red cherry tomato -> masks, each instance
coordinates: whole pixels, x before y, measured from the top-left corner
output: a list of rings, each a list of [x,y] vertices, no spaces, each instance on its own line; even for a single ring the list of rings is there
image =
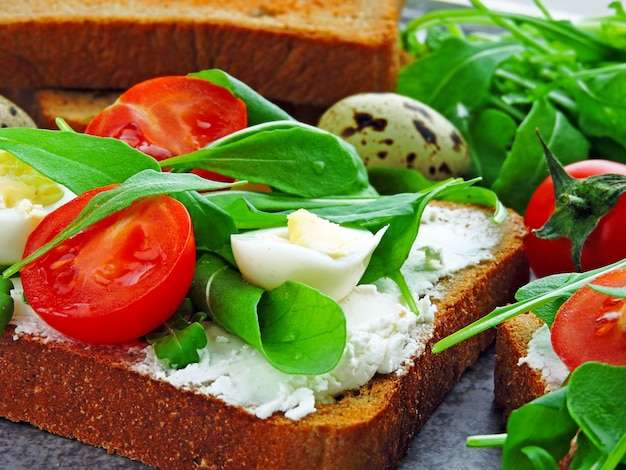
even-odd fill
[[[180,304],[186,295],[192,280],[195,264],[195,244],[190,216],[183,205],[169,196],[155,196],[138,200],[129,207],[98,222],[65,241],[21,270],[21,277],[26,298],[32,307],[44,321],[62,333],[82,341],[92,343],[114,343],[132,340],[143,336],[164,323]],[[51,239],[72,221],[94,195],[110,187],[88,191],[46,216],[26,241],[25,255],[29,254]]]
[[[581,261],[583,271],[607,265],[626,257],[626,244],[623,237],[626,232],[626,197],[623,195],[618,202],[600,221],[583,246]],[[557,273],[574,272],[575,268],[571,256],[571,242],[564,238],[552,240],[539,239],[532,233],[526,238],[525,245],[532,270],[539,277]],[[555,210],[555,204],[552,179],[549,177],[538,186],[530,200],[525,213],[525,223],[531,229],[537,229],[543,226]],[[599,174],[617,174],[626,175],[626,165],[614,161],[590,159],[578,162],[565,166],[565,170],[576,179]]]
[[[247,113],[245,103],[234,95],[227,89],[202,79],[185,76],[167,76],[147,80],[132,87],[122,94],[115,103],[98,114],[85,129],[86,134],[117,138],[158,160],[189,153],[203,147],[217,139],[247,127]],[[232,181],[232,179],[203,170],[193,170],[199,175],[215,180]]]
[[[589,287],[585,286],[573,294],[561,307],[558,311],[551,329],[551,339],[554,350],[571,371],[584,362],[597,361],[615,365],[626,366],[626,299],[611,297],[593,290]],[[626,269],[619,269],[601,276],[594,280],[591,284],[614,287],[626,287]]]

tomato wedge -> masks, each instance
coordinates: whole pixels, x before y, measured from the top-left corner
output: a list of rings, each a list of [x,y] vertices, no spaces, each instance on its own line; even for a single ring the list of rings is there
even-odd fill
[[[182,302],[192,281],[195,264],[195,243],[190,216],[183,205],[169,196],[153,196],[136,201],[129,207],[98,222],[65,241],[21,270],[21,276],[25,295],[30,305],[45,322],[67,336],[89,343],[115,343],[137,339],[163,324]],[[50,240],[73,220],[95,194],[111,187],[88,191],[46,216],[26,241],[25,255],[29,254]]]
[[[558,311],[551,329],[551,339],[554,350],[571,371],[584,362],[597,361],[614,365],[626,366],[626,299],[611,297],[585,286],[574,293],[561,307]],[[626,286],[626,268],[609,272],[595,279],[592,284],[601,286],[620,287]]]
[[[117,138],[158,160],[189,153],[203,147],[219,138],[223,137],[247,126],[247,111],[245,103],[225,88],[214,84],[206,80],[187,76],[165,76],[144,81],[130,88],[120,96],[116,102],[98,114],[86,128],[85,133],[100,136]],[[193,172],[210,179],[225,181],[233,180],[205,170],[194,170]]]

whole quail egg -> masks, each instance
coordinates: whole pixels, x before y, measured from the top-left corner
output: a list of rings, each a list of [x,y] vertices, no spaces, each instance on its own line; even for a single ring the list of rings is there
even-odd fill
[[[37,127],[33,120],[24,110],[8,99],[0,95],[0,127],[4,128],[7,127],[30,127],[34,128]]]
[[[470,152],[466,142],[458,130],[442,115],[430,107],[411,98],[393,93],[361,93],[344,98],[330,107],[321,117],[318,126],[341,137],[353,145],[368,168],[383,166],[397,168],[407,168],[417,170],[430,180],[437,181],[452,177],[464,177],[470,168]]]

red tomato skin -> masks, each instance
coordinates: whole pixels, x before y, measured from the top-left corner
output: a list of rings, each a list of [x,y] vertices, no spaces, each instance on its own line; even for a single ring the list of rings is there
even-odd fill
[[[247,112],[245,103],[234,95],[227,89],[203,79],[185,76],[166,76],[146,80],[130,88],[120,96],[116,102],[101,112],[90,122],[85,131],[86,134],[117,138],[160,161],[167,158],[185,154],[199,149],[220,138],[247,127]],[[192,172],[209,179],[224,181],[232,181],[232,179],[203,169],[197,169]]]
[[[558,311],[551,329],[551,339],[554,350],[569,369],[573,370],[584,362],[597,361],[614,365],[626,366],[626,331],[622,330],[616,320],[610,322],[608,317],[603,317],[606,313],[625,308],[626,299],[617,299],[597,292],[586,286],[573,294],[561,307]],[[618,287],[626,286],[626,267],[610,272],[595,279],[592,283],[605,286]]]
[[[87,343],[119,343],[137,339],[155,329],[167,320],[184,299],[192,280],[195,266],[195,244],[190,217],[182,204],[167,196],[157,196],[137,201],[130,207],[104,219],[71,238],[22,269],[21,274],[25,295],[30,305],[45,322],[65,335]],[[75,218],[93,196],[107,187],[86,192],[47,216],[27,240],[25,255],[29,254],[49,240]]]
[[[610,264],[626,257],[626,244],[623,240],[626,232],[626,195],[623,195],[618,202],[601,220],[584,244],[581,258],[582,270],[586,271]],[[531,232],[524,242],[532,271],[538,277],[559,273],[576,272],[571,256],[571,242],[566,238],[551,240],[540,239]],[[536,189],[528,204],[524,218],[527,227],[531,230],[541,228],[555,210],[555,204],[552,180],[549,176]],[[581,161],[565,166],[566,171],[575,178],[584,178],[591,175],[602,174],[615,174],[626,175],[626,165],[613,161],[592,159]]]

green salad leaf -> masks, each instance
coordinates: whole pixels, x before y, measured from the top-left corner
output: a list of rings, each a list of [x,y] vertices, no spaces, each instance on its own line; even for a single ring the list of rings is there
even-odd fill
[[[277,369],[290,374],[322,374],[335,367],[342,355],[346,341],[346,323],[342,308],[333,300],[314,289],[303,284],[289,281],[275,289],[268,291],[252,285],[243,280],[241,273],[225,261],[213,254],[205,254],[198,261],[190,296],[198,308],[209,313],[212,319],[227,330],[243,339],[260,352]]]
[[[73,132],[13,127],[15,128],[0,128],[0,149],[7,151],[49,178],[65,186],[77,195],[94,188],[122,182],[140,171],[148,169],[159,171],[160,167],[155,159],[129,146],[120,140],[93,136]]]
[[[574,457],[569,466],[570,470],[594,469],[609,470],[626,468],[626,409],[624,405],[624,388],[626,384],[626,367],[609,365],[596,362],[586,362],[573,371],[567,384],[556,390],[540,397],[512,412],[507,423],[506,435],[470,436],[467,441],[469,447],[502,446],[502,469],[509,470],[557,469],[557,463],[568,454],[574,441],[576,446]]]
[[[367,190],[369,186],[366,169],[354,147],[341,139],[316,127],[294,121],[274,121],[246,128],[214,141],[204,148],[185,155],[161,161],[161,166],[181,171],[187,171],[196,168],[201,168],[234,178],[267,185],[284,193],[308,198],[357,193]]]
[[[190,364],[199,362],[200,356],[198,351],[204,348],[208,343],[208,339],[202,323],[208,315],[204,312],[195,312],[191,300],[187,297],[176,311],[161,328],[147,335],[146,340],[153,345],[156,356],[169,367],[175,369],[182,368]]]
[[[402,47],[416,59],[401,70],[396,91],[431,106],[453,122],[468,142],[472,155],[472,176],[482,176],[484,186],[493,189],[505,204],[522,214],[535,188],[548,174],[534,135],[537,128],[555,153],[561,156],[563,164],[590,158],[603,158],[626,163],[626,95],[623,91],[626,84],[626,42],[622,37],[626,29],[623,10],[619,2],[611,4],[616,14],[577,23],[553,18],[540,0],[534,2],[543,16],[532,16],[490,10],[479,0],[470,0],[473,9],[440,9],[428,12],[410,21],[401,33]]]

